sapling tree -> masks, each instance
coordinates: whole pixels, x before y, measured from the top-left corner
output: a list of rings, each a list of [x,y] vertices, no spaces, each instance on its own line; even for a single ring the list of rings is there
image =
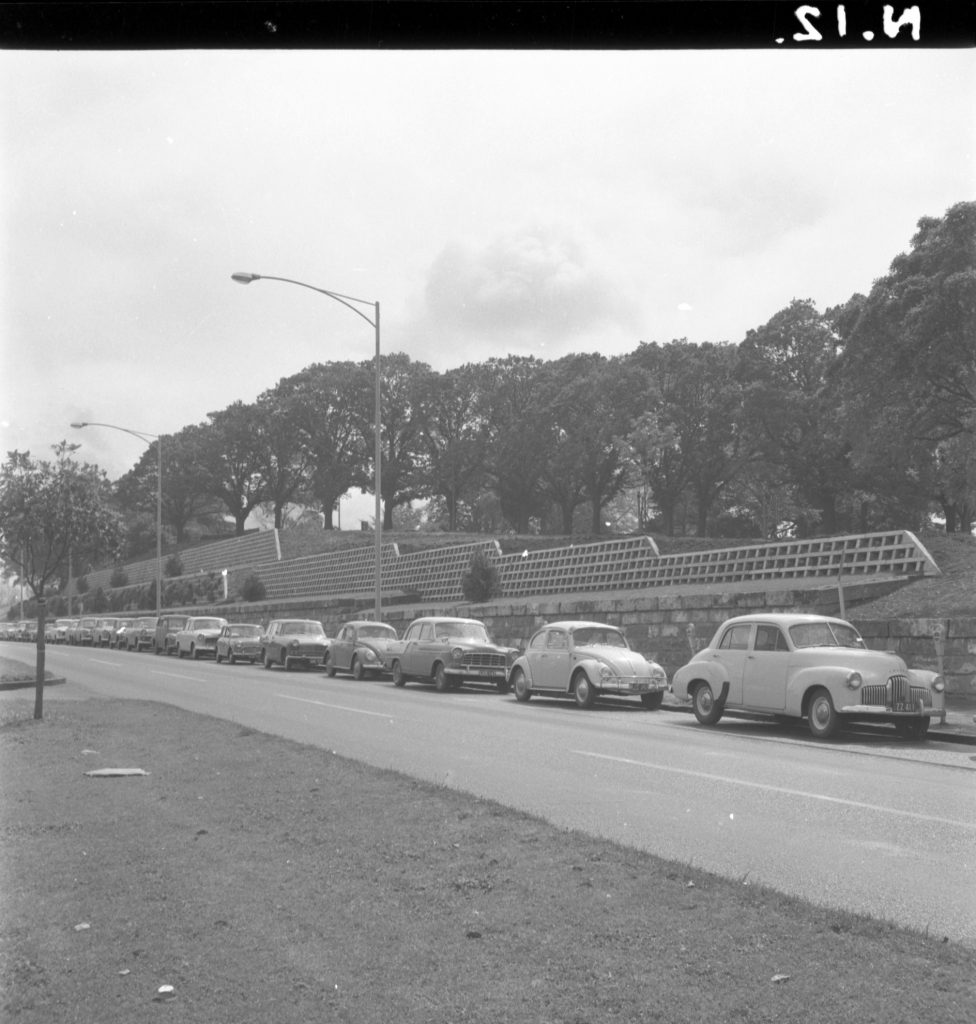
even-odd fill
[[[35,700],[34,719],[42,719],[45,651],[46,592],[51,583],[61,578],[72,551],[83,550],[93,557],[118,555],[124,533],[118,516],[107,504],[110,488],[104,473],[93,465],[77,463],[72,456],[77,447],[63,441],[53,447],[55,459],[51,462],[32,458],[29,452],[10,451],[0,470],[0,563],[30,588],[37,602],[38,617]]]

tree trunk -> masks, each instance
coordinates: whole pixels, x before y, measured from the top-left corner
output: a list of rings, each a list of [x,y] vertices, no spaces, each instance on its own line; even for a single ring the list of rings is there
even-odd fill
[[[38,629],[36,645],[36,674],[34,720],[41,720],[43,716],[43,700],[46,654],[45,636],[46,620],[46,601],[45,597],[39,597],[37,602],[38,624]]]

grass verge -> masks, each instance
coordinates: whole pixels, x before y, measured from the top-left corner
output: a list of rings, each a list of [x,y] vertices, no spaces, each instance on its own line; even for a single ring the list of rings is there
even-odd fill
[[[26,1024],[168,1020],[206,1024],[341,1022],[359,1024],[687,1022],[967,1022],[976,1019],[976,952],[862,917],[838,913],[561,829],[515,811],[235,725],[150,702],[90,700],[50,705],[42,722],[32,721],[30,703],[17,697],[0,702],[0,769],[3,779],[0,975],[0,1017]],[[145,777],[92,778],[84,772],[107,767],[145,769]]]

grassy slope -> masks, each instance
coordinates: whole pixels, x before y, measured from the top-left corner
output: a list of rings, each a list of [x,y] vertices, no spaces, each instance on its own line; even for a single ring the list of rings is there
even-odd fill
[[[44,723],[32,723],[27,701],[1,703],[0,758],[4,793],[0,1017],[26,1024],[167,1019],[206,1024],[325,1021],[370,1024],[685,1022],[804,1022],[914,1024],[921,1019],[958,1024],[976,1019],[976,979],[973,950],[807,904],[550,826],[526,815],[207,717],[143,702],[75,701],[50,704]],[[103,767],[142,767],[149,776],[108,780],[87,778],[84,771]],[[172,1005],[155,1005],[162,984],[175,988]]]

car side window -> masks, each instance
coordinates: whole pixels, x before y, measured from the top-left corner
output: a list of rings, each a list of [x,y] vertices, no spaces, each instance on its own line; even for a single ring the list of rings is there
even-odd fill
[[[788,647],[782,633],[777,627],[770,625],[759,625],[757,628],[754,649],[758,651],[787,651]]]
[[[421,640],[431,640],[433,637],[433,625],[429,623],[425,623],[421,627],[417,638]]]
[[[568,638],[566,633],[558,630],[553,630],[548,633],[547,649],[555,651],[563,651],[568,649]]]
[[[533,637],[530,642],[530,648],[535,649],[541,649],[547,647],[548,631],[544,632],[540,632]]]
[[[749,646],[749,640],[751,629],[751,625],[739,624],[730,627],[726,630],[721,640],[719,645],[721,649],[730,650],[747,650]]]

